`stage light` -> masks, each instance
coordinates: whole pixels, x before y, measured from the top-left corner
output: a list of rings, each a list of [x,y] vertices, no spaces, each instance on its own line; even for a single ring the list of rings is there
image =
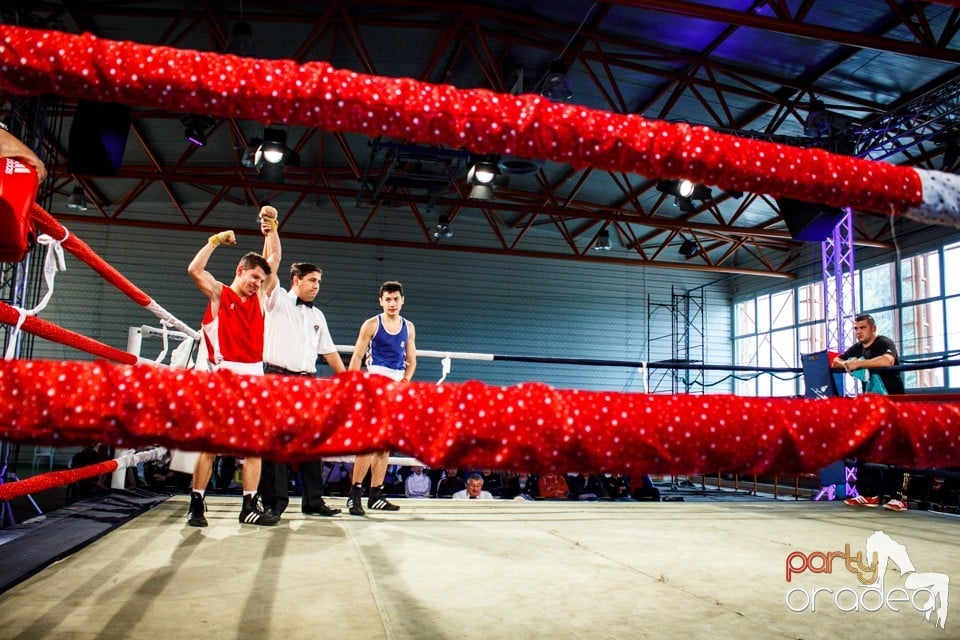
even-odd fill
[[[447,239],[453,237],[453,231],[449,224],[449,217],[445,214],[441,214],[437,224],[433,233],[433,237],[439,239]]]
[[[559,102],[570,100],[574,95],[567,76],[567,69],[561,59],[555,59],[550,63],[546,77],[544,79],[541,94],[552,101]]]
[[[251,24],[241,20],[234,24],[226,48],[225,52],[242,57],[256,58],[256,45],[253,36]]]
[[[273,127],[269,127],[264,130],[264,135],[261,150],[265,162],[273,164],[279,164],[284,162],[287,155],[290,151],[287,146],[287,134],[285,130]]]
[[[241,166],[258,169],[260,179],[265,182],[278,183],[283,183],[283,165],[300,166],[300,160],[299,155],[287,146],[287,135],[286,128],[278,125],[264,129],[263,138],[252,138],[249,145],[245,150],[241,158]]]
[[[675,205],[685,212],[692,212],[696,210],[693,200],[708,200],[712,198],[712,190],[710,187],[685,179],[680,180],[662,180],[657,182],[656,189],[661,192],[675,197]]]
[[[185,128],[184,134],[186,139],[197,146],[202,147],[206,145],[207,139],[207,132],[215,123],[214,119],[208,116],[189,114],[180,119]]]
[[[467,181],[471,188],[468,198],[480,200],[491,200],[494,196],[494,186],[501,186],[506,183],[506,174],[501,174],[498,164],[499,156],[485,156],[477,159],[467,172]]]
[[[608,229],[601,229],[597,234],[594,243],[593,249],[597,251],[607,251],[611,250],[611,242]]]
[[[687,258],[690,258],[696,255],[699,251],[699,247],[697,243],[690,239],[684,239],[679,248],[679,253]]]
[[[72,191],[72,193],[67,200],[66,207],[71,210],[78,211],[85,211],[88,209],[88,205],[84,190],[81,186],[75,186]]]

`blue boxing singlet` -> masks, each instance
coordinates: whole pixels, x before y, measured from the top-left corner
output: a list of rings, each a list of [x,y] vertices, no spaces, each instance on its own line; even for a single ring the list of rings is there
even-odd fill
[[[378,329],[370,343],[368,351],[369,357],[366,365],[382,367],[402,372],[406,365],[405,358],[406,344],[408,337],[407,322],[401,316],[401,330],[395,334],[390,333],[383,327],[382,314],[377,316],[378,322]]]

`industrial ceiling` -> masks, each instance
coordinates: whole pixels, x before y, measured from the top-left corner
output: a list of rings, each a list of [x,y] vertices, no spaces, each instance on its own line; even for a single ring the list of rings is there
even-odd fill
[[[303,62],[323,60],[340,69],[506,93],[542,93],[558,71],[565,71],[571,95],[554,98],[596,109],[705,126],[728,133],[929,169],[954,170],[960,138],[957,34],[960,10],[951,3],[886,0],[537,2],[533,1],[437,2],[141,2],[72,0],[57,2],[0,2],[2,22],[141,43]],[[75,118],[90,105],[49,96],[36,100],[0,99],[0,116],[36,123],[50,172],[48,208],[63,223],[78,220],[108,224],[217,231],[222,220],[248,215],[258,202],[269,201],[282,211],[285,234],[302,239],[598,262],[788,277],[797,269],[800,247],[784,224],[777,201],[766,193],[732,193],[707,184],[689,202],[666,193],[661,178],[510,157],[490,158],[503,171],[489,200],[473,199],[467,171],[476,159],[469,150],[421,146],[410,140],[376,138],[300,126],[133,108],[122,161],[116,171],[95,170],[81,157],[83,146],[69,143]],[[249,161],[250,140],[268,137],[281,130],[300,163],[283,167],[282,176],[265,174]],[[856,244],[891,249],[890,225],[875,215],[857,214]],[[90,206],[85,212],[66,208],[67,199],[80,186]],[[189,127],[206,138],[204,147],[186,140]],[[435,233],[441,221],[451,233]]]

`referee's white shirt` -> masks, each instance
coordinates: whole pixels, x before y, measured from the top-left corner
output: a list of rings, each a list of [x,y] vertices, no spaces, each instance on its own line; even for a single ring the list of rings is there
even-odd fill
[[[294,293],[277,286],[266,301],[264,350],[264,362],[298,373],[315,373],[317,357],[335,352],[336,348],[330,334],[324,314],[316,307],[296,304],[297,297]]]

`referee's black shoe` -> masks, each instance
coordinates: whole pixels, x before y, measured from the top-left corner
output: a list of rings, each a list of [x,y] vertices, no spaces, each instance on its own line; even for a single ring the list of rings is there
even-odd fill
[[[304,515],[314,515],[328,517],[332,517],[341,513],[341,509],[337,508],[332,508],[322,502],[319,507],[315,508],[308,505],[301,510]]]

